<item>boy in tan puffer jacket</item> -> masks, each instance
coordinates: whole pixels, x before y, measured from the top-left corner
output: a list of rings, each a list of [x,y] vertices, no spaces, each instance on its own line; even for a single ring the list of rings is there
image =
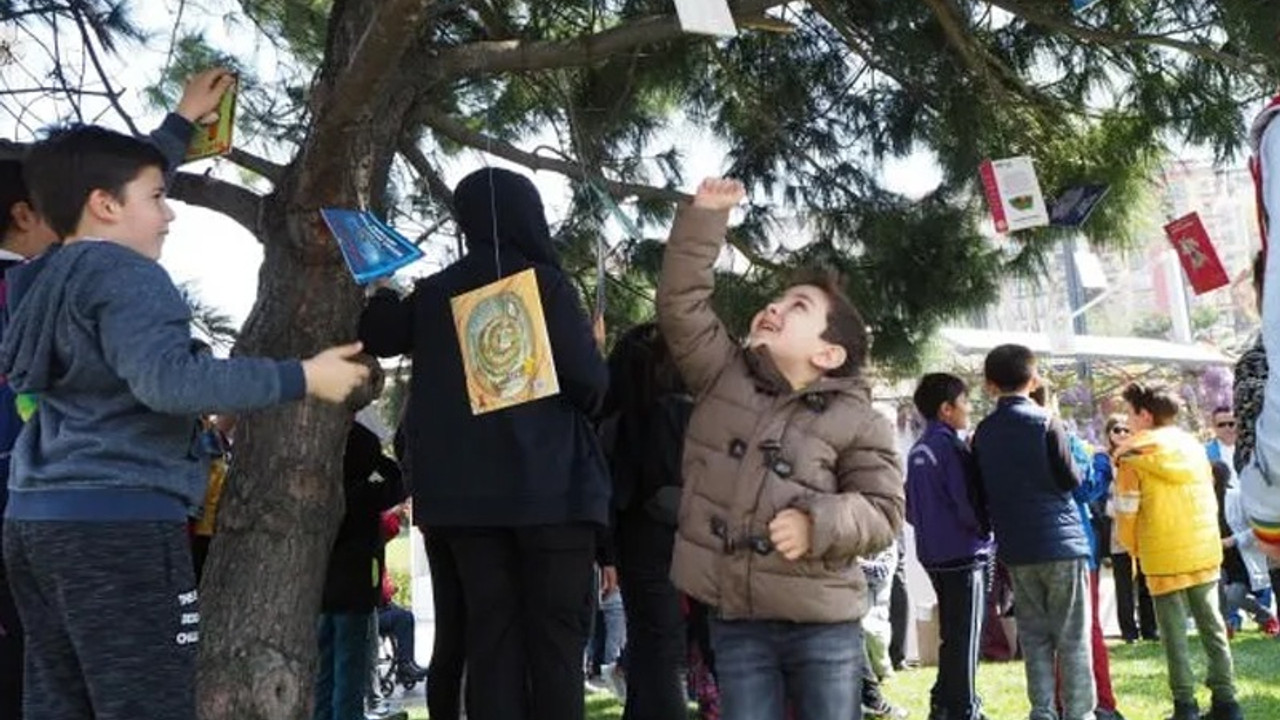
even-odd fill
[[[687,384],[698,399],[688,430],[683,461],[684,487],[671,576],[679,588],[714,609],[711,631],[725,720],[775,720],[784,714],[784,698],[791,701],[798,720],[846,720],[861,717],[857,683],[864,654],[859,621],[868,609],[866,582],[855,558],[872,555],[893,543],[904,518],[904,483],[891,423],[872,408],[868,386],[859,375],[867,352],[867,331],[860,316],[830,275],[815,274],[793,285],[754,317],[745,346],[731,339],[711,307],[715,262],[723,246],[729,211],[745,197],[741,184],[731,180],[706,180],[690,206],[681,209],[667,247],[658,295],[658,315],[662,332]]]

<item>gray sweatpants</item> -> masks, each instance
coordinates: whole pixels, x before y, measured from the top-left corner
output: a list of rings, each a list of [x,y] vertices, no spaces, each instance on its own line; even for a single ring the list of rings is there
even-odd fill
[[[174,522],[81,522],[5,520],[4,525],[4,553],[10,583],[26,633],[24,716],[35,720],[192,720],[195,716],[195,667],[199,637],[199,615],[195,578],[185,524]]]
[[[1014,589],[1019,639],[1022,644],[1028,696],[1031,705],[1030,720],[1059,720],[1055,699],[1056,670],[1061,670],[1062,720],[1094,720],[1097,698],[1093,672],[1090,633],[1090,600],[1087,560],[1081,559],[1009,567]]]

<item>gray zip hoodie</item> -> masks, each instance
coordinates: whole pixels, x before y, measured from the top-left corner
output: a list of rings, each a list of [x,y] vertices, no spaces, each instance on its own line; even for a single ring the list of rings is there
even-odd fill
[[[110,242],[84,240],[65,246],[56,246],[37,261],[8,272],[10,321],[0,348],[0,370],[17,392],[38,396],[37,410],[16,441],[11,462],[10,499],[5,517],[26,520],[119,521],[142,520],[181,520],[202,501],[208,476],[205,461],[195,445],[198,415],[211,412],[248,411],[304,397],[305,381],[300,362],[250,358],[216,359],[190,335],[190,311],[162,266],[126,247]]]

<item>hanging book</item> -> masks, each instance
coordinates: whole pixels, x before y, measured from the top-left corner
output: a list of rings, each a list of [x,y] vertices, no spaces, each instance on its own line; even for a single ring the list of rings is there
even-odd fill
[[[1100,0],[1072,0],[1072,6],[1074,11],[1081,12],[1087,9],[1098,2]]]
[[[193,161],[206,158],[224,155],[231,151],[237,93],[236,85],[232,84],[223,94],[218,106],[216,119],[208,125],[197,125],[185,156],[185,161]]]
[[[560,390],[535,271],[529,269],[450,299],[472,413],[478,415],[556,395]]]
[[[1111,186],[1104,184],[1091,184],[1070,187],[1053,200],[1049,210],[1051,224],[1058,227],[1068,227],[1077,228],[1083,226],[1109,192]]]
[[[365,284],[377,278],[388,276],[405,266],[422,258],[424,254],[422,250],[369,212],[343,209],[321,209],[321,215],[335,237],[347,266],[358,284]]]
[[[1050,221],[1041,189],[1031,157],[1022,156],[1000,160],[983,162],[979,170],[996,231],[1006,233],[1047,225]]]
[[[720,37],[736,37],[737,29],[727,0],[674,0],[682,30],[687,33],[710,35]]]
[[[1196,294],[1201,295],[1229,284],[1229,279],[1209,236],[1198,214],[1193,212],[1165,226],[1165,231]]]

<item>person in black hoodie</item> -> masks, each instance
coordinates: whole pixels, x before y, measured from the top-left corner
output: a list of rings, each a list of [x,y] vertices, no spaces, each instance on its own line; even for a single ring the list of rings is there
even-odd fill
[[[353,422],[348,435],[343,461],[344,494],[346,510],[331,552],[323,591],[319,634],[320,654],[314,720],[346,720],[363,717],[365,688],[370,673],[368,649],[372,615],[380,602],[382,572],[385,564],[384,545],[381,535],[381,514],[403,501],[406,495],[399,466],[393,459],[384,455],[378,436],[359,422]]]
[[[483,169],[461,180],[454,193],[455,212],[469,248],[466,256],[418,284],[406,299],[381,289],[370,300],[360,321],[360,335],[370,353],[384,357],[410,353],[413,358],[406,443],[412,476],[414,521],[442,539],[456,562],[467,612],[466,639],[468,673],[485,681],[468,694],[468,715],[474,720],[506,720],[525,717],[576,720],[584,717],[582,654],[588,630],[596,531],[609,520],[610,483],[591,421],[607,390],[608,374],[580,300],[555,254],[539,193],[527,178],[502,169]],[[472,415],[449,299],[531,267],[535,272],[560,389],[559,395],[480,415]]]
[[[611,385],[602,426],[614,484],[614,504],[617,510],[615,537],[618,551],[619,577],[625,599],[628,665],[625,720],[680,720],[688,715],[681,676],[685,647],[685,628],[678,591],[669,578],[681,489],[680,465],[685,431],[694,401],[685,388],[655,322],[633,327],[619,339],[609,358]]]

